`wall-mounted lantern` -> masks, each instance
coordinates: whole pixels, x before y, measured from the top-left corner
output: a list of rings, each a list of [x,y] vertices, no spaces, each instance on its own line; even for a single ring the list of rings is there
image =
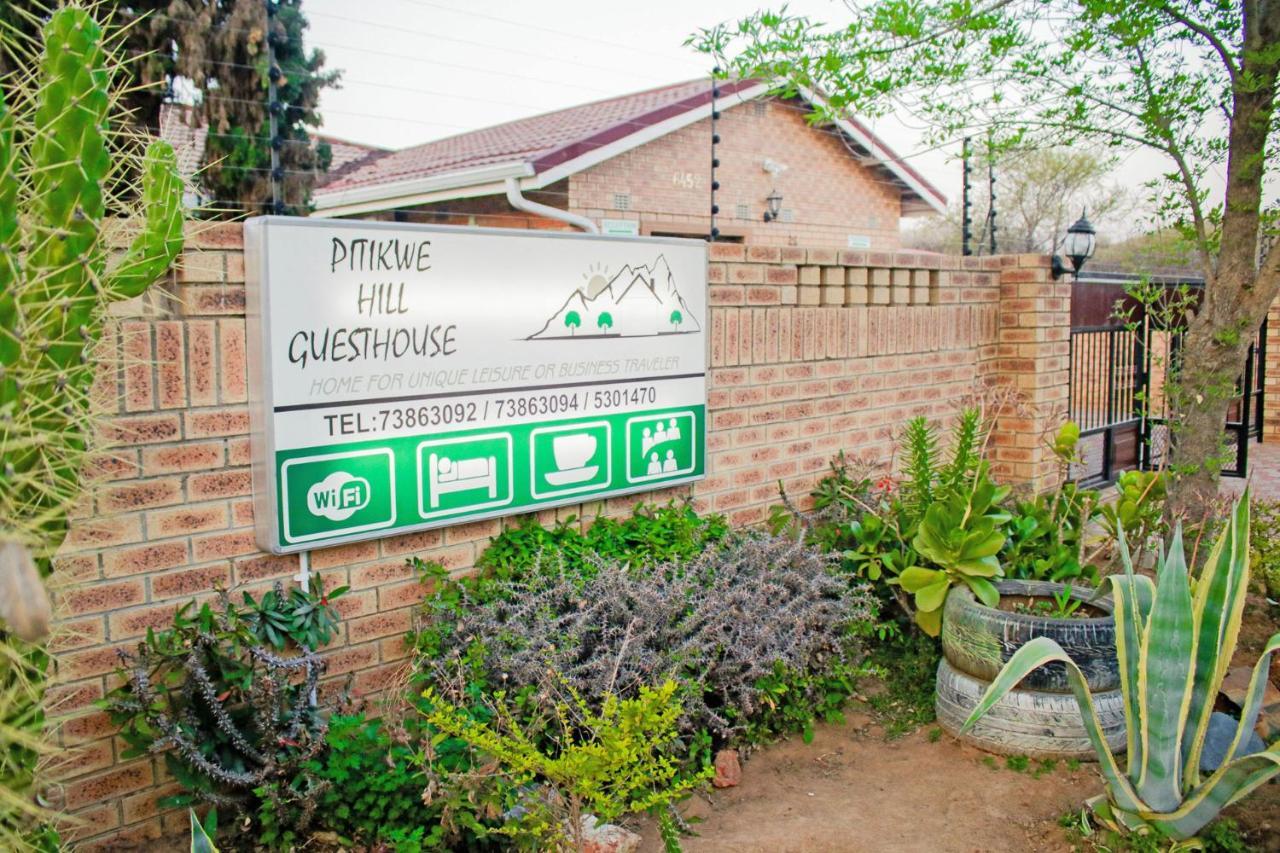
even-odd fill
[[[781,194],[774,188],[766,198],[766,208],[763,218],[765,222],[776,221],[780,215],[783,198]]]
[[[1077,277],[1085,262],[1094,255],[1096,244],[1096,230],[1086,217],[1086,211],[1082,211],[1082,217],[1069,227],[1060,247],[1061,254],[1054,254],[1052,258],[1052,277],[1058,280],[1068,269],[1063,263],[1062,254],[1070,261],[1073,274]]]

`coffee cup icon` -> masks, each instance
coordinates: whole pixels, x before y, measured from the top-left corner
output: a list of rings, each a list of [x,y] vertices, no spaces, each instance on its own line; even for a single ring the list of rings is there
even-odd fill
[[[557,469],[561,471],[582,470],[596,452],[597,440],[595,436],[587,433],[578,433],[558,436],[552,440],[552,450]]]

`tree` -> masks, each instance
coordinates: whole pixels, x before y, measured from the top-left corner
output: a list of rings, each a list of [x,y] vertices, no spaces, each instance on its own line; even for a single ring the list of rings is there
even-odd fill
[[[683,316],[681,311],[675,308],[670,314],[669,321],[672,325],[674,330],[678,330],[679,325],[681,325],[683,321]]]
[[[572,335],[576,334],[576,329],[581,326],[582,321],[579,313],[575,310],[568,311],[563,320],[565,327],[569,329]]]
[[[597,321],[597,327],[603,331],[612,329],[613,324],[613,319],[611,313],[606,311],[600,314]]]
[[[1108,181],[1113,161],[1100,152],[1086,148],[1018,149],[995,154],[997,251],[1004,253],[1052,252],[1065,233],[1065,228],[1087,209],[1089,220],[1103,232],[1111,231],[1108,222],[1120,225],[1133,208],[1127,190]],[[962,244],[962,202],[956,199],[945,215],[928,218],[903,234],[904,246],[960,255]],[[989,253],[988,198],[981,182],[985,166],[979,168],[972,211],[973,251],[979,255]],[[985,164],[985,153],[975,159]]]
[[[325,60],[322,51],[305,49],[304,38],[307,23],[299,0],[137,0],[111,5],[114,24],[126,28],[125,49],[136,58],[130,65],[135,85],[128,102],[135,122],[154,131],[159,128],[160,109],[166,103],[191,101],[191,122],[209,125],[199,180],[212,213],[235,216],[263,212],[271,198],[271,149],[267,39],[270,35],[279,72],[278,101],[285,106],[278,118],[285,212],[306,212],[316,175],[326,170],[331,156],[327,144],[313,142],[309,130],[320,126],[319,95],[324,88],[337,85],[339,73],[323,70]]]
[[[960,4],[946,0],[882,0],[857,10],[851,22],[832,30],[789,12],[760,12],[736,23],[701,30],[690,42],[716,57],[725,74],[766,77],[788,94],[802,87],[824,92],[827,112],[841,113],[852,107],[871,118],[895,110],[925,123],[934,142],[991,134],[994,150],[1088,144],[1152,152],[1164,158],[1168,171],[1149,187],[1158,220],[1178,228],[1194,246],[1207,287],[1186,331],[1181,367],[1169,384],[1172,436],[1170,514],[1201,517],[1215,494],[1223,458],[1225,414],[1251,338],[1280,289],[1280,251],[1258,260],[1259,237],[1277,221],[1262,212],[1264,180],[1280,162],[1275,155],[1277,75],[1280,71],[1280,1],[1232,0],[1171,3],[1164,0],[991,0]],[[1225,170],[1225,189],[1214,192],[1205,177],[1218,168]]]

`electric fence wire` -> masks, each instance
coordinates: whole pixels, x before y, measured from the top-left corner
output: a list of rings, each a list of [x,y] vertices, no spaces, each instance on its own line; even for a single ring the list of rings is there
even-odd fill
[[[344,79],[343,83],[404,92],[435,97],[454,97],[474,102],[487,103],[508,107],[528,107],[527,103],[489,99],[468,94],[463,95],[379,81],[352,79]],[[338,109],[323,108],[324,113],[376,120],[402,122],[427,126],[452,128],[465,133],[481,131],[488,129],[424,120],[409,116],[350,111]],[[494,72],[490,69],[439,62],[412,56],[391,54],[381,51],[350,46],[336,45],[312,41],[310,46],[325,48],[350,49],[431,64],[437,64],[479,73]],[[271,143],[275,138],[275,146],[292,145],[314,145],[313,140],[287,140],[272,136],[264,137],[225,133],[206,128],[206,134],[210,136],[259,141]],[[859,155],[847,133],[838,127],[808,124],[808,131],[824,134],[839,141],[842,146],[866,162],[866,155]],[[283,169],[278,167],[268,169],[257,167],[228,165],[218,167],[225,170],[252,173],[269,173],[274,176],[297,175],[316,176],[312,170]],[[906,155],[893,155],[893,161],[909,168],[908,161],[950,146],[952,142],[948,140],[918,149]],[[429,215],[452,216],[482,216],[486,218],[505,217],[527,221],[529,217],[516,214],[487,213],[478,215],[475,211],[447,211],[435,209]],[[774,97],[769,103],[771,108],[791,110],[806,117],[812,115],[814,109],[804,104],[794,104]],[[240,99],[205,93],[201,96],[210,100],[218,100],[252,104],[270,104],[256,99]],[[892,188],[895,192],[902,190],[902,181],[870,177],[870,182]],[[651,122],[630,120],[615,123],[612,127],[634,127],[638,129],[651,126]],[[256,66],[214,60],[211,65],[243,69],[258,70]],[[542,195],[568,197],[569,193],[550,189],[530,190]],[[801,226],[811,226],[832,227],[835,223],[804,222],[793,220],[790,224]],[[383,212],[426,214],[421,208],[389,209]],[[524,80],[552,83],[562,82],[529,77],[525,75],[505,75]],[[594,145],[590,144],[581,147],[582,154],[609,143],[602,142]],[[493,17],[440,6],[439,8],[479,17]],[[439,5],[413,0],[400,0],[411,5],[434,6]],[[333,17],[338,17],[355,22],[360,19],[315,12],[310,14]],[[177,21],[187,21],[181,18],[161,14],[157,16]],[[608,101],[621,96],[596,89],[598,93],[610,95]],[[548,112],[574,109],[575,106],[552,108]],[[475,41],[476,46],[486,46],[496,50],[503,49]],[[280,104],[281,111],[295,108],[288,104]],[[736,105],[746,103],[746,99],[738,98]],[[234,27],[228,29],[244,32],[249,30]],[[534,119],[547,113],[540,113],[526,119]],[[422,143],[426,145],[442,140],[437,139]],[[713,81],[708,86],[717,86],[721,81]],[[542,28],[554,32],[570,35],[561,31]],[[179,102],[181,106],[193,106]],[[512,122],[518,122],[525,119],[516,119]]]

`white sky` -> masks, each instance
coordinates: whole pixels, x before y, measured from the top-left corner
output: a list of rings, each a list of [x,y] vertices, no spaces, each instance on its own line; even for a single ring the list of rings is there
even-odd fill
[[[518,118],[705,75],[709,62],[682,43],[695,28],[741,17],[771,3],[766,0],[538,0],[522,2],[502,0],[307,0],[304,8],[311,24],[308,43],[325,51],[329,68],[344,70],[342,89],[326,91],[322,97],[323,133],[396,149]],[[922,150],[918,130],[884,119],[872,125],[877,133],[953,201],[960,193],[958,145],[946,150]],[[1144,150],[1128,155],[1116,172],[1116,180],[1136,189],[1166,167],[1158,156]],[[849,13],[840,0],[790,0],[789,9],[828,23],[846,21]]]

